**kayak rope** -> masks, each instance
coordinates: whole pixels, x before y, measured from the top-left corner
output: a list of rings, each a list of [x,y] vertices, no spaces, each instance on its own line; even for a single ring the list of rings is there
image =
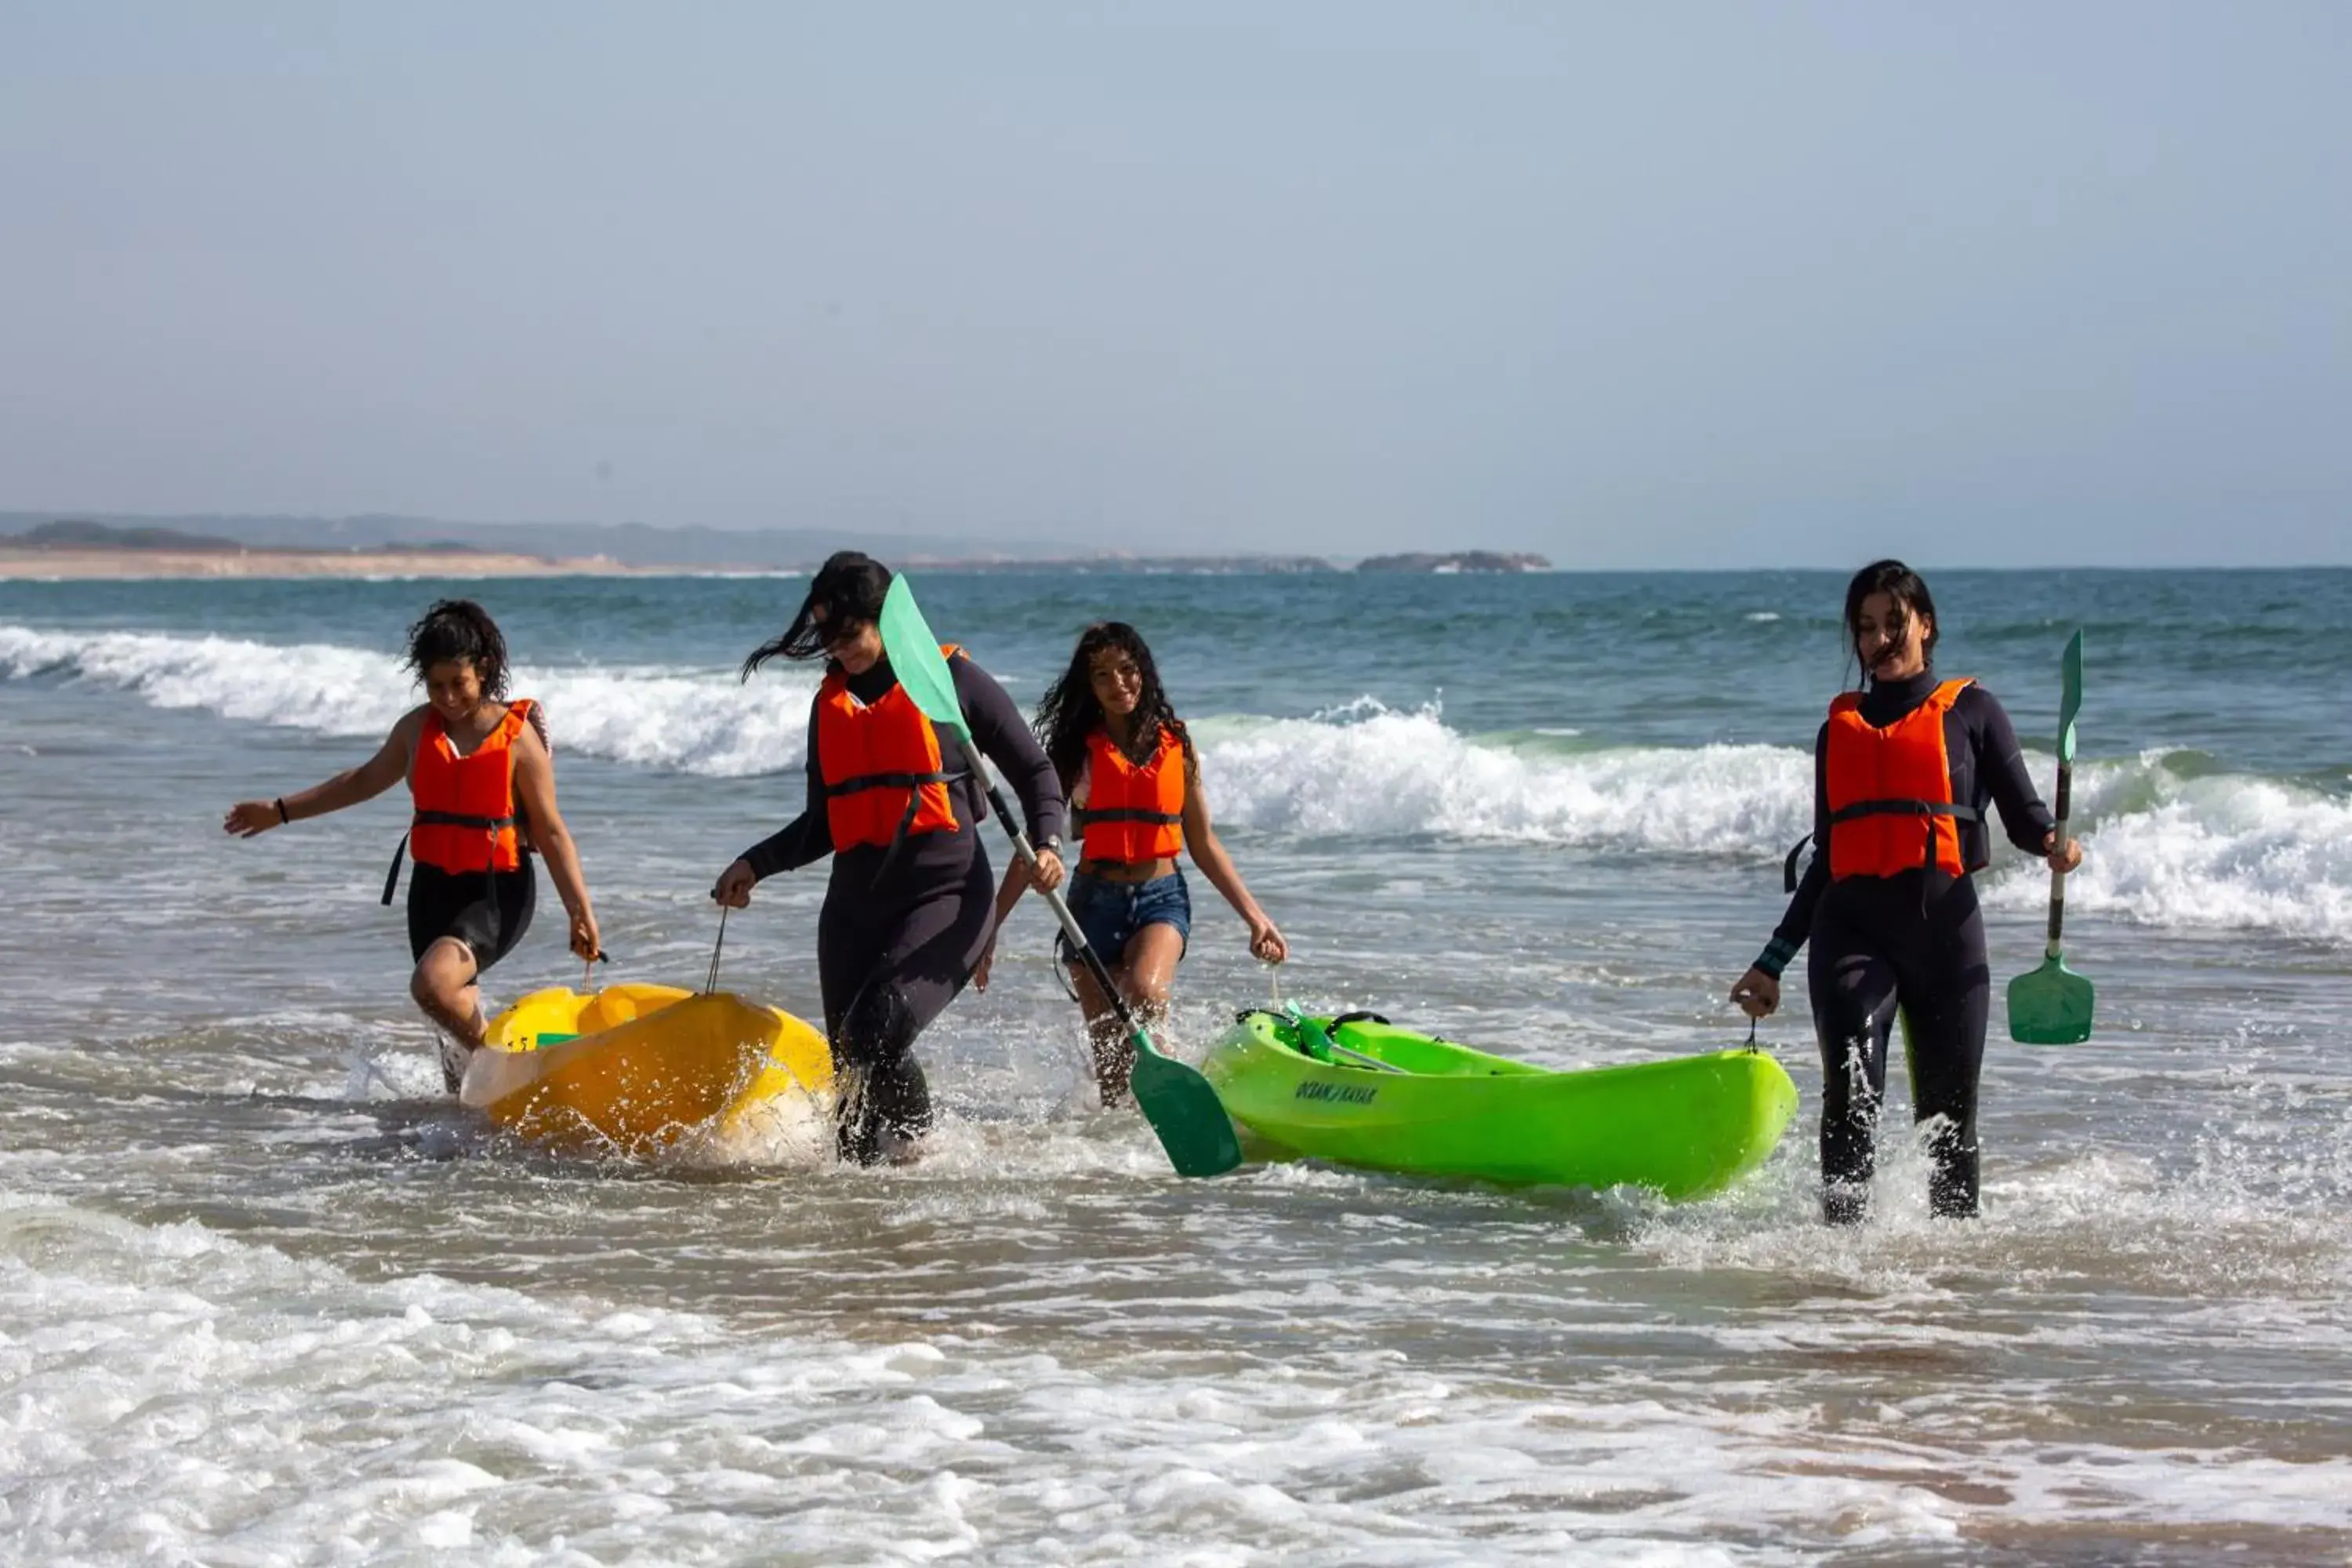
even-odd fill
[[[720,956],[723,950],[724,935],[729,906],[721,904],[719,929],[703,991],[706,995],[715,992],[719,971]]]

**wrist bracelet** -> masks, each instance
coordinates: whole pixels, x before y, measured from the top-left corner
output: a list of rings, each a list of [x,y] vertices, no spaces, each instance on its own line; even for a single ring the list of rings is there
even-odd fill
[[[291,818],[283,797],[277,797],[274,802],[280,819],[281,825],[290,823]]]

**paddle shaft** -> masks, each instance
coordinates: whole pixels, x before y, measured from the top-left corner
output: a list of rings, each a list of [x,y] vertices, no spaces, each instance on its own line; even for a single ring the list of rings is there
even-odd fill
[[[1038,863],[1034,849],[1013,813],[982,753],[968,735],[959,731],[957,739],[965,764],[985,793],[995,816],[1014,846],[1015,852],[1055,916],[1070,946],[1078,955],[1130,1037],[1144,1050],[1154,1050],[1144,1026],[1126,1003],[1107,966],[1094,951],[1058,889],[1046,888],[1037,879]]]
[[[2066,873],[2053,867],[2050,893],[2045,958],[2055,959],[2061,956],[2063,908],[2063,885]],[[2066,829],[2070,805],[2072,761],[2062,757],[2058,766],[2054,809],[2055,820],[2053,848],[2062,852],[2067,841]]]
[[[1326,1030],[1326,1047],[1334,1058],[1343,1058],[1354,1064],[1369,1069],[1395,1074],[1404,1074],[1409,1070],[1372,1056],[1340,1046],[1330,1040]]]

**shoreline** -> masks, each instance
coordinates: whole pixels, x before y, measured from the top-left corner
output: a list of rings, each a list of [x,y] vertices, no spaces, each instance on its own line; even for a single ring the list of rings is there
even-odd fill
[[[518,553],[415,551],[358,552],[284,551],[215,552],[12,547],[0,542],[0,580],[34,581],[414,577],[484,578],[677,575],[691,568],[632,566],[605,557],[549,558]]]

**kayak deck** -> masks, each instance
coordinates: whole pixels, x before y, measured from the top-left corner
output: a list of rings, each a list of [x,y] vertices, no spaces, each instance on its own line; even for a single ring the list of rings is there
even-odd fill
[[[1234,1121],[1269,1152],[1402,1173],[1472,1177],[1503,1184],[1641,1185],[1678,1199],[1718,1192],[1769,1157],[1796,1107],[1795,1087],[1774,1058],[1746,1048],[1575,1071],[1550,1070],[1398,1027],[1368,1014],[1318,1019],[1255,1011],[1243,1014],[1201,1067]]]
[[[724,993],[698,994],[671,986],[625,983],[583,995],[562,986],[529,994],[494,1018],[461,1083],[459,1100],[517,1136],[559,1150],[605,1149],[633,1155],[655,1152],[698,1129],[715,1127],[722,1135],[747,1126],[786,1097],[830,1091],[834,1077],[827,1044],[820,1033],[789,1014]]]

